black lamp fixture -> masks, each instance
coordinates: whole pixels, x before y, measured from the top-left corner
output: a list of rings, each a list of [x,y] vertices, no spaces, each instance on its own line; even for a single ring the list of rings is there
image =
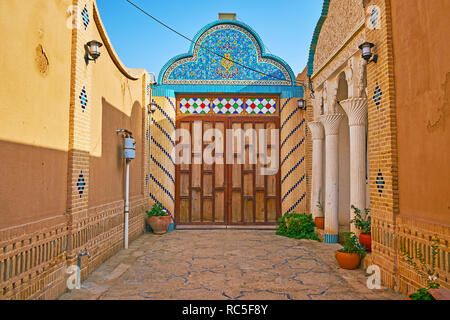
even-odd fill
[[[149,114],[153,114],[156,110],[157,106],[156,102],[153,99],[148,106],[148,112]]]
[[[104,45],[98,41],[94,40],[92,40],[85,44],[86,52],[86,57],[85,55],[86,62],[90,61],[94,61],[94,62],[99,58],[101,54],[99,49]]]
[[[305,100],[301,98],[301,99],[298,100],[298,108],[301,110],[306,111],[307,109],[306,105],[306,101]]]
[[[368,64],[372,62],[377,63],[378,59],[378,55],[372,53],[372,49],[376,46],[374,44],[366,41],[367,42],[365,42],[359,46],[359,48],[362,52],[362,58],[366,60]],[[373,55],[373,59],[372,57]]]

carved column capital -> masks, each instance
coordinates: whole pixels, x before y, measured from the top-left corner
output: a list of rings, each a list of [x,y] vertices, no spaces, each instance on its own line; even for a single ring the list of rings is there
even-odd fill
[[[330,115],[325,115],[321,117],[320,116],[320,120],[323,125],[325,129],[325,135],[337,135],[339,131],[339,128],[341,121],[344,117],[344,115],[340,114],[332,114]]]
[[[310,129],[312,137],[313,140],[322,139],[324,139],[324,129],[322,123],[319,121],[308,122],[308,126]]]
[[[353,126],[364,125],[366,124],[367,118],[368,102],[366,98],[352,98],[340,102],[341,106],[345,111],[349,119],[349,126]]]

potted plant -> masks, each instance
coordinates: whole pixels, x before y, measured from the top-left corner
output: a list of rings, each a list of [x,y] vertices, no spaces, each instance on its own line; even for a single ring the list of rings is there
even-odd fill
[[[361,210],[352,205],[351,207],[354,212],[355,218],[350,221],[350,223],[354,223],[355,227],[361,231],[360,235],[359,236],[359,242],[366,247],[367,251],[371,253],[371,224],[370,209],[365,208],[365,211],[364,218],[361,213]]]
[[[420,263],[420,267],[414,259],[405,248],[404,244],[401,244],[401,248],[403,257],[406,262],[411,265],[421,278],[424,279],[427,284],[425,288],[419,288],[414,294],[408,295],[407,300],[436,300],[429,292],[430,289],[439,289],[440,284],[436,282],[439,276],[435,268],[436,264],[436,260],[439,253],[439,240],[436,235],[432,240],[431,249],[431,266],[429,267],[426,263],[425,257],[423,256],[422,251],[419,247],[416,247],[415,254]]]
[[[319,199],[316,206],[318,207],[322,214],[322,217],[316,217],[314,220],[315,223],[317,228],[323,230],[324,228],[324,207],[322,203],[320,201],[320,190],[319,193]]]
[[[166,233],[169,226],[172,221],[172,220],[171,216],[167,214],[166,209],[165,211],[161,204],[157,204],[155,203],[150,211],[146,211],[148,218],[148,223],[152,229],[154,233],[159,235],[164,234]]]
[[[344,237],[344,241],[343,248],[337,251],[336,252],[336,258],[338,263],[341,268],[346,269],[350,269],[350,270],[358,268],[360,264],[361,260],[366,254],[366,249],[363,245],[359,243],[357,236],[352,232],[343,233]]]
[[[323,230],[324,228],[324,218],[323,216],[321,217],[316,217],[314,221],[315,221],[316,227]],[[317,205],[317,206],[323,214],[324,210],[323,206],[319,201]]]

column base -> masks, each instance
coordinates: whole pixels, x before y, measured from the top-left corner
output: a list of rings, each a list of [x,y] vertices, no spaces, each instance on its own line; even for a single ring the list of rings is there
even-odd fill
[[[324,237],[324,242],[327,243],[338,243],[338,235],[332,234],[326,234],[325,232]]]

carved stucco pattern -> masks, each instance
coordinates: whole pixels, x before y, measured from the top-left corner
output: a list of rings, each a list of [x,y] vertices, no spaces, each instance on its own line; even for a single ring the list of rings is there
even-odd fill
[[[365,19],[364,10],[362,6],[361,0],[332,0],[330,6],[327,18],[324,23],[318,39],[317,47],[314,60],[314,70],[317,71],[317,68],[323,64],[337,48],[343,44],[348,37],[361,23]]]
[[[339,53],[324,69],[318,70],[314,73],[312,77],[313,79],[314,89],[321,87],[324,81],[331,77],[339,68],[347,66],[348,59],[357,53],[359,54],[358,46],[365,41],[366,35],[364,27],[360,32],[356,34],[353,38]]]

